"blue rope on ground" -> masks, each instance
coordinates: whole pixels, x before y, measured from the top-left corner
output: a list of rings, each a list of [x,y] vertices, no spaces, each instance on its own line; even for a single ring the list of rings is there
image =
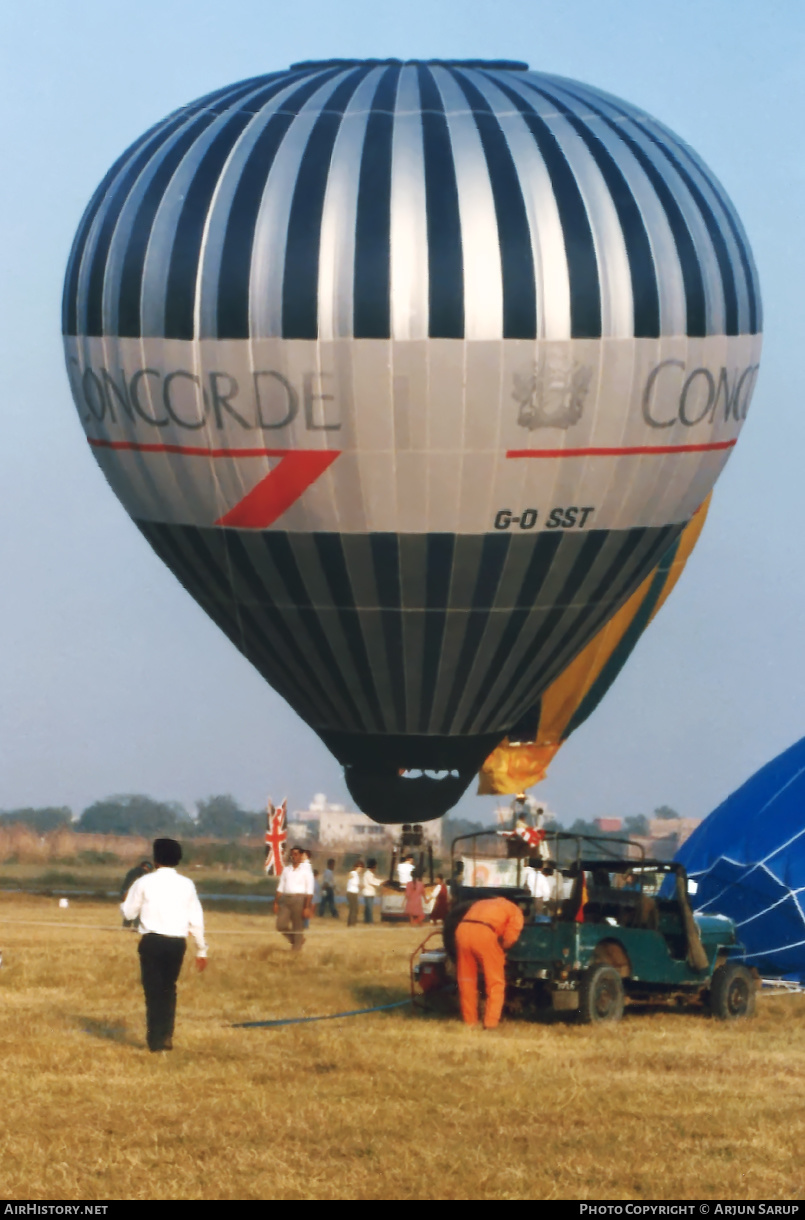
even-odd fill
[[[233,1023],[232,1028],[264,1028],[284,1026],[302,1023],[308,1023],[367,1014],[399,1008],[411,1004],[411,998],[389,1004],[338,1013],[318,1016],[278,1019],[238,1023]]]

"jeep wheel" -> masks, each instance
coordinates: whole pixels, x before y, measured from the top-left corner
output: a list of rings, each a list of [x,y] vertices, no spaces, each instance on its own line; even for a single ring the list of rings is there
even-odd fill
[[[618,1020],[622,1017],[624,1008],[624,993],[622,980],[617,970],[611,966],[598,964],[590,967],[582,977],[579,993],[578,1020],[583,1023],[593,1023]]]
[[[728,962],[714,970],[709,995],[709,1006],[713,1015],[720,1020],[732,1020],[752,1017],[755,1012],[755,985],[754,978],[746,967],[737,963]]]

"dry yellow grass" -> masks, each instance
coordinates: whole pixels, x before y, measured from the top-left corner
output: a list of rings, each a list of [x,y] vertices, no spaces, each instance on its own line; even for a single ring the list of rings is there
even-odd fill
[[[151,852],[151,842],[143,837],[133,836],[97,834],[79,834],[65,826],[41,835],[30,827],[20,824],[0,825],[0,860],[4,861],[12,857],[27,863],[40,863],[59,860],[75,856],[82,852],[101,852],[114,853],[123,865],[123,871],[134,861],[142,857],[149,857]]]
[[[405,997],[408,955],[421,934],[408,928],[315,926],[301,957],[295,960],[267,917],[209,912],[211,967],[199,977],[188,960],[181,978],[175,1052],[154,1056],[144,1050],[144,1022],[134,934],[120,931],[115,907],[74,903],[64,912],[51,899],[0,897],[0,1040],[3,1072],[0,1196],[5,1199],[514,1199],[792,1199],[802,1195],[805,1130],[805,997],[761,998],[756,1022],[727,1026],[684,1011],[630,1012],[619,1026],[594,1028],[510,1020],[494,1035],[465,1030],[454,1016],[420,1017],[405,1009],[358,1018],[269,1030],[233,1030],[231,1022],[337,1011]]]

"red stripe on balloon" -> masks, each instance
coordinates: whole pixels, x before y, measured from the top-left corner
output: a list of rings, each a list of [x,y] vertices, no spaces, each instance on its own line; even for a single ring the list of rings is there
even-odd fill
[[[728,449],[736,445],[736,438],[728,441],[686,445],[616,447],[599,447],[568,449],[530,449],[508,450],[506,454],[507,458],[555,458],[601,456],[618,456],[648,454],[660,455],[678,453],[715,451]]]
[[[250,529],[266,529],[279,517],[317,480],[339,455],[340,451],[314,451],[286,451],[277,465],[236,505],[216,521],[215,525]]]
[[[230,458],[276,457],[281,460],[231,509],[216,521],[214,525],[253,529],[266,529],[281,516],[326,470],[340,454],[339,450],[240,449],[233,448],[221,449],[88,438],[89,444],[94,447],[137,452],[178,454],[185,456],[200,456],[213,459]]]

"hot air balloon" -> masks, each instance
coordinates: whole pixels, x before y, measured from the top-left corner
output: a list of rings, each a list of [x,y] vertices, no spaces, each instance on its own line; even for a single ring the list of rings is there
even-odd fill
[[[738,938],[746,948],[746,962],[766,977],[787,977],[805,984],[805,797],[805,738],[764,766],[708,816],[679,849],[676,859],[682,862],[697,888],[690,900],[694,910],[730,916],[736,922]]]
[[[748,242],[724,190],[688,147],[648,115],[595,89],[507,62],[331,61],[301,64],[219,90],[175,112],[135,141],[105,176],[79,225],[64,280],[63,327],[70,385],[90,446],[112,488],[154,549],[235,645],[336,754],[357,804],[380,822],[420,821],[439,816],[460,797],[491,750],[653,569],[710,491],[741,430],[758,370],[761,320],[759,291]]]
[[[516,794],[544,780],[549,765],[564,742],[596,709],[620,673],[642,635],[674,588],[701,533],[709,505],[709,498],[695,514],[655,568],[608,622],[544,693],[538,702],[510,731],[506,739],[492,751],[479,772],[479,795]]]

